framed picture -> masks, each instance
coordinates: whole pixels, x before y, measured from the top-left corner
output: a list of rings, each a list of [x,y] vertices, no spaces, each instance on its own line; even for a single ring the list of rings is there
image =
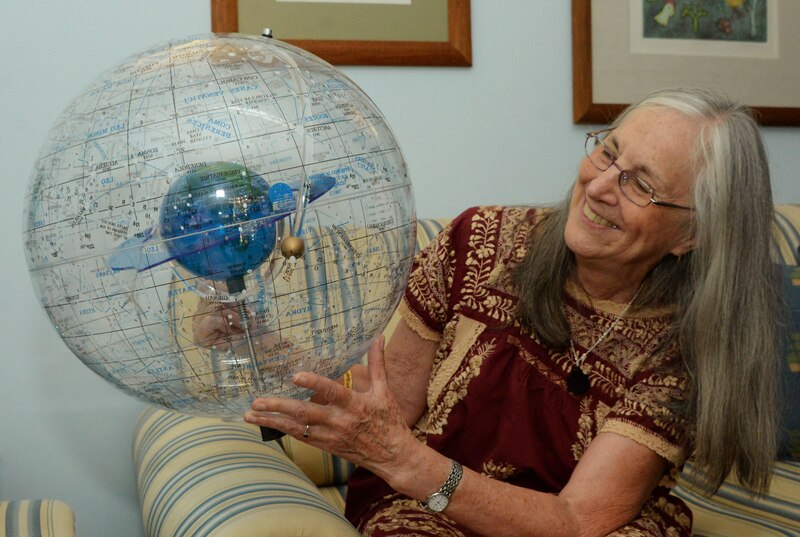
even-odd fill
[[[800,121],[800,33],[796,29],[800,21],[800,3],[796,0],[572,0],[573,86],[573,119],[575,123],[607,123],[628,105],[661,88],[691,86],[718,90],[754,108],[758,121],[764,125],[798,126]]]
[[[333,64],[342,65],[414,65],[437,66],[471,66],[471,42],[470,0],[211,0],[212,20],[212,31],[261,34],[264,28],[270,28],[274,37],[305,49]]]

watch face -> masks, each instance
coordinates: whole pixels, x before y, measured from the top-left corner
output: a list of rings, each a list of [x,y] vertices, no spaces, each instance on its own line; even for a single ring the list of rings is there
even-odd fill
[[[427,506],[429,510],[436,512],[441,512],[448,506],[449,500],[447,496],[438,492],[431,495],[428,499]]]

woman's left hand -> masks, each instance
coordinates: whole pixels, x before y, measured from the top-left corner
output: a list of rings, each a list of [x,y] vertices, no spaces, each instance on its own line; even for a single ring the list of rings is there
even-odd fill
[[[253,411],[246,414],[245,421],[256,425],[274,428],[316,447],[337,455],[369,470],[388,481],[402,474],[403,466],[412,461],[411,452],[421,446],[405,423],[400,408],[387,383],[384,359],[384,339],[382,335],[373,341],[368,353],[368,372],[370,383],[368,391],[358,392],[346,388],[337,382],[309,372],[298,373],[293,380],[296,385],[315,391],[314,402],[283,398],[257,398],[252,405]]]

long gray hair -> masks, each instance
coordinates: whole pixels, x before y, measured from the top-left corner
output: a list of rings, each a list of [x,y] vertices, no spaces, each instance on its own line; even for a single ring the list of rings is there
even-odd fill
[[[733,468],[743,485],[762,492],[768,487],[771,467],[778,449],[780,327],[781,299],[770,252],[773,210],[768,164],[759,129],[749,110],[717,93],[692,89],[662,90],[627,108],[611,126],[618,126],[632,111],[642,107],[665,107],[696,119],[702,125],[694,153],[693,217],[691,227],[696,249],[679,259],[669,254],[650,272],[635,307],[678,304],[674,329],[691,378],[685,413],[694,427],[694,461],[704,474],[708,492],[715,491]],[[553,346],[563,347],[569,342],[569,328],[562,307],[562,286],[574,273],[574,259],[564,240],[569,197],[537,226],[536,239],[512,277],[521,297],[517,313],[520,320]]]

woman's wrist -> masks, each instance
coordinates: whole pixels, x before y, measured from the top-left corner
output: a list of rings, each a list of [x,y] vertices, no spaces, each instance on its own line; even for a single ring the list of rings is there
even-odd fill
[[[445,480],[451,468],[451,460],[423,444],[416,438],[412,436],[402,456],[398,457],[398,464],[382,477],[393,489],[402,494],[421,501],[425,501],[429,495],[437,490]]]

